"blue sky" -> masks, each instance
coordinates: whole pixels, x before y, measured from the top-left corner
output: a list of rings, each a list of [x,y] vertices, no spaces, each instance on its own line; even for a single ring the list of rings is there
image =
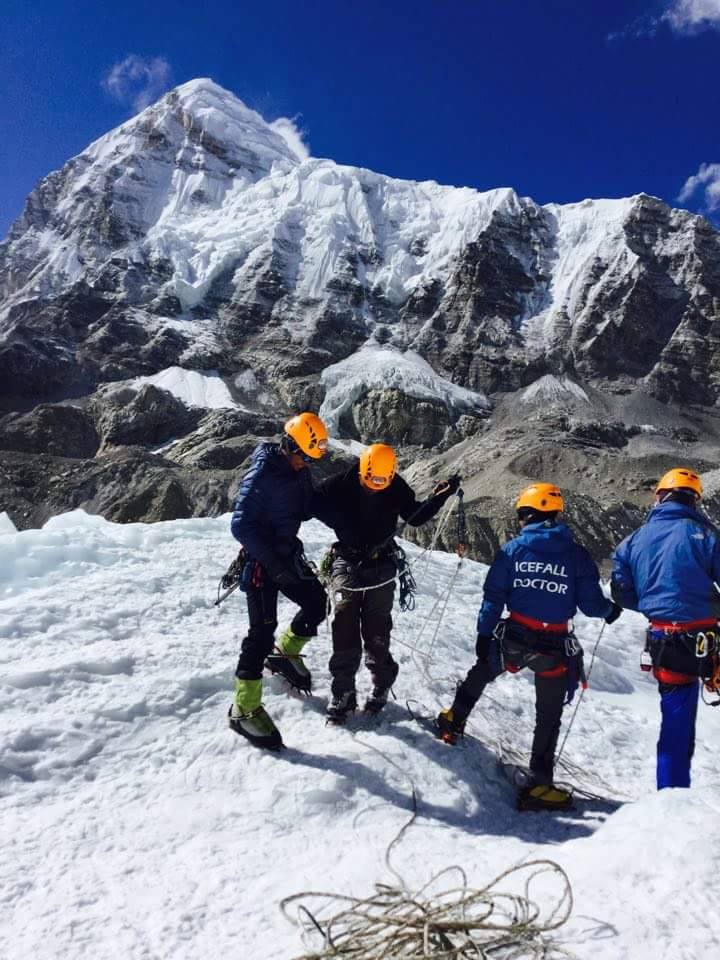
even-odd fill
[[[628,195],[644,191],[717,218],[720,214],[720,82],[720,0],[366,0],[361,4],[324,0],[259,2],[204,0],[202,4],[128,0],[123,3],[5,0],[0,31],[0,237],[4,234],[37,181],[169,87],[198,76],[210,76],[271,120],[284,116],[294,118],[313,154],[396,176],[486,189],[507,185],[542,202]]]

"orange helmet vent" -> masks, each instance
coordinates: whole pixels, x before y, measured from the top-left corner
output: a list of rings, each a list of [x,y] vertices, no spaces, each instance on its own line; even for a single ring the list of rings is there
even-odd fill
[[[324,423],[316,414],[309,412],[303,412],[289,419],[284,427],[285,435],[293,441],[301,453],[313,459],[320,459],[325,455],[328,445],[328,433]]]
[[[548,483],[536,483],[527,487],[521,492],[515,505],[516,510],[523,508],[531,508],[540,512],[559,512],[564,510],[564,501],[560,490],[556,485]]]

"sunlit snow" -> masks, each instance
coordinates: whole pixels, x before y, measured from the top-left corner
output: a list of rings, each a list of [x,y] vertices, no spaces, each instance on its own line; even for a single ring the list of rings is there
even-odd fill
[[[137,389],[147,383],[168,391],[189,406],[209,409],[232,408],[236,406],[228,388],[218,373],[213,371],[202,372],[174,366],[153,375],[135,378],[128,381],[128,385]]]

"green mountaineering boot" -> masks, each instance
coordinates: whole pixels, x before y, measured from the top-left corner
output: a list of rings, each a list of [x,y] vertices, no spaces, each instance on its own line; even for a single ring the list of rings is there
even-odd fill
[[[235,700],[228,713],[230,729],[242,736],[255,746],[272,750],[279,750],[283,745],[280,733],[260,702],[262,691],[262,681],[237,679]]]
[[[281,635],[275,647],[275,651],[266,657],[265,666],[273,674],[277,673],[284,677],[292,687],[301,692],[309,693],[311,689],[311,675],[304,663],[301,651],[310,638],[297,636],[289,626]]]
[[[464,734],[465,722],[455,718],[452,708],[440,711],[435,721],[438,738],[450,745],[454,745]]]

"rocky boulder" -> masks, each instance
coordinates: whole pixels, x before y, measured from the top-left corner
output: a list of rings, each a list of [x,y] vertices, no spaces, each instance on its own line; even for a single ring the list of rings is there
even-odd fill
[[[91,460],[76,460],[40,454],[29,454],[7,451],[0,453],[0,500],[17,529],[40,528],[49,517],[79,508],[117,522],[149,522],[195,516],[216,516],[230,510],[238,479],[234,474],[193,471],[137,448],[120,448]]]
[[[9,414],[0,421],[0,449],[68,457],[87,458],[94,456],[100,443],[92,416],[84,408],[70,404],[42,404],[25,414]]]
[[[99,431],[102,437],[103,446],[126,446],[130,445],[153,446],[175,437],[184,435],[195,427],[201,416],[201,410],[189,409],[170,392],[146,383],[139,390],[129,387],[110,389],[96,396],[94,403]]]
[[[345,414],[342,426],[350,436],[365,443],[380,442],[431,447],[441,442],[452,421],[450,409],[440,401],[421,400],[408,396],[398,389],[374,390],[369,391],[353,404],[349,415]]]

